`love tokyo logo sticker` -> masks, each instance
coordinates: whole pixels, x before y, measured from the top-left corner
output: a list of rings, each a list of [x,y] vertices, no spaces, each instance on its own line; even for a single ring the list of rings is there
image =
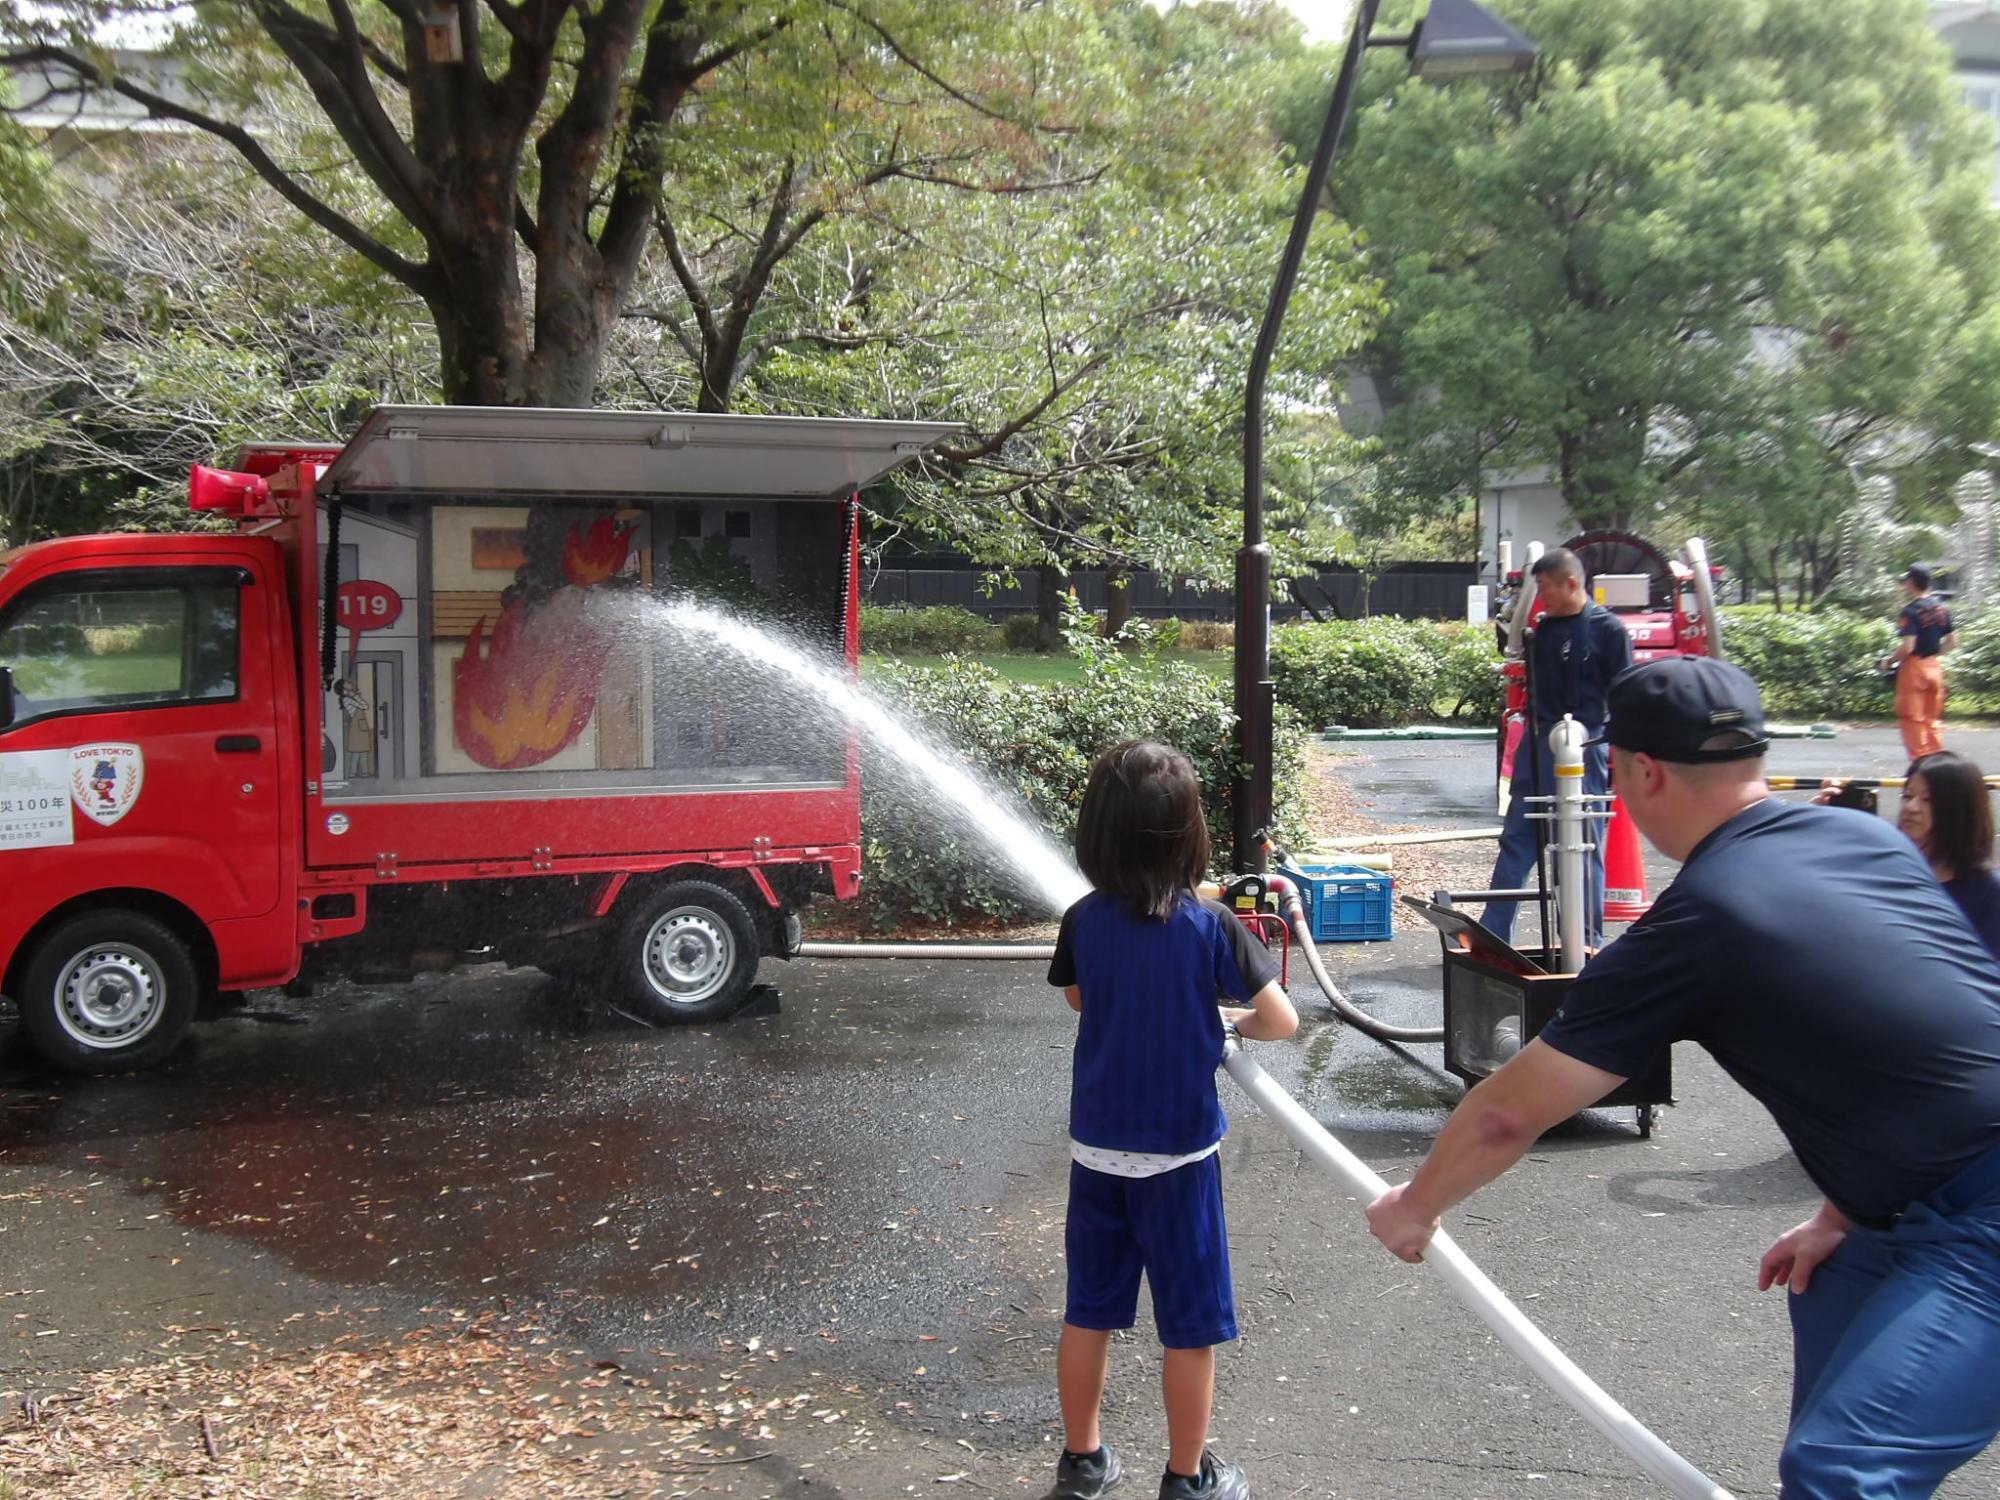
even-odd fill
[[[70,789],[75,806],[95,822],[106,827],[118,823],[135,804],[142,790],[144,771],[143,751],[138,745],[107,743],[74,748],[70,752]]]

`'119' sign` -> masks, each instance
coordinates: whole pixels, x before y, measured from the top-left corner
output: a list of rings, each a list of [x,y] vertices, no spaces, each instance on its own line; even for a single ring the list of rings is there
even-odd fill
[[[401,597],[386,584],[369,580],[355,580],[340,585],[336,597],[336,617],[341,627],[354,632],[381,629],[393,624],[400,616],[402,605]]]

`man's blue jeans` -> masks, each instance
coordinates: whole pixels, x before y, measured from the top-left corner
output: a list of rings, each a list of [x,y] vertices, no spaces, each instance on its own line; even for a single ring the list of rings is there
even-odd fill
[[[1806,1293],[1787,1296],[1795,1340],[1793,1416],[1780,1464],[1783,1500],[1907,1500],[1930,1496],[1948,1474],[1980,1453],[2000,1430],[2000,1149],[1994,1149],[1932,1195],[1914,1204],[1887,1230],[1856,1227],[1812,1276]]]
[[[1529,885],[1535,868],[1539,828],[1547,829],[1550,842],[1554,842],[1553,824],[1530,822],[1527,798],[1553,793],[1553,757],[1543,729],[1541,743],[1535,748],[1525,738],[1517,750],[1508,810],[1504,819],[1499,851],[1489,882],[1490,889],[1513,889]],[[1588,947],[1602,947],[1604,899],[1603,822],[1594,819],[1586,821],[1584,837],[1596,846],[1586,863],[1587,886]],[[1609,790],[1608,750],[1602,744],[1585,749],[1584,794],[1603,794]],[[1489,902],[1482,916],[1481,923],[1502,938],[1511,941],[1518,902]],[[1547,811],[1546,803],[1533,810]],[[1586,804],[1588,810],[1602,805]],[[1550,873],[1554,879],[1553,855]]]

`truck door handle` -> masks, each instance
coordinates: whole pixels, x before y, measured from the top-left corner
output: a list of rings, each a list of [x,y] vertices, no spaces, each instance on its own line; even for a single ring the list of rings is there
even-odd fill
[[[217,738],[214,743],[215,750],[220,753],[255,753],[261,750],[261,737],[254,735],[225,735]]]

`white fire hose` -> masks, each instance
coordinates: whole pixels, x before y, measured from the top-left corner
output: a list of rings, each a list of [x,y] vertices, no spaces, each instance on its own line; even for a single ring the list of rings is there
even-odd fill
[[[1054,956],[1054,944],[1022,943],[980,944],[964,943],[888,942],[809,942],[799,944],[798,957],[829,959],[867,959],[1040,960],[1045,962]]]
[[[1643,1469],[1683,1500],[1734,1500],[1732,1494],[1696,1469],[1629,1413],[1566,1356],[1488,1279],[1446,1233],[1439,1231],[1427,1247],[1425,1262],[1438,1271],[1457,1298],[1486,1323],[1548,1386]],[[1365,1203],[1385,1192],[1388,1185],[1326,1131],[1232,1039],[1225,1049],[1224,1067],[1251,1100],[1340,1185]],[[798,951],[801,957],[900,959],[1042,959],[1053,956],[1053,945],[1039,944],[888,943],[804,943]],[[1282,876],[1270,880],[1292,918],[1311,970],[1344,1019],[1370,1022],[1365,1031],[1405,1032],[1419,1040],[1435,1040],[1439,1032],[1389,1027],[1344,1002],[1320,961],[1295,890]],[[1581,892],[1580,874],[1566,886]]]
[[[1438,1231],[1427,1248],[1424,1262],[1435,1269],[1462,1303],[1483,1320],[1539,1378],[1650,1475],[1683,1500],[1734,1500],[1730,1492],[1702,1473],[1637,1420],[1556,1347],[1467,1256],[1444,1231]],[[1224,1065],[1240,1088],[1310,1157],[1362,1202],[1372,1202],[1388,1185],[1321,1126],[1234,1041],[1226,1049]]]

